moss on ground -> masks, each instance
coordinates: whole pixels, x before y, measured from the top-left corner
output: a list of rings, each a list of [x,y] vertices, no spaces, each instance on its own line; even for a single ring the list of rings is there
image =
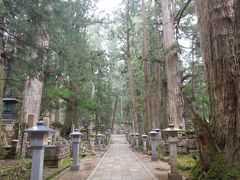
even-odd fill
[[[158,158],[162,161],[167,162],[169,162],[169,156],[165,155],[158,154]]]
[[[219,180],[217,179],[224,180],[239,180],[240,178],[240,162],[237,162],[237,163],[233,165],[229,165],[227,164],[225,154],[217,154],[215,157],[211,167],[209,171],[208,172],[204,172],[202,167],[199,162],[197,163],[191,171],[191,179],[202,180]]]
[[[239,180],[240,178],[240,160],[235,164],[231,165],[227,164],[225,154],[219,154],[215,156],[214,161],[212,164],[212,166],[208,172],[207,171],[205,178],[204,176],[204,180],[220,179],[225,180]]]
[[[182,155],[178,155],[178,167],[183,175],[189,179],[193,179],[192,178],[191,170],[195,167],[197,163],[196,159],[194,159],[193,155],[189,154],[180,154]]]

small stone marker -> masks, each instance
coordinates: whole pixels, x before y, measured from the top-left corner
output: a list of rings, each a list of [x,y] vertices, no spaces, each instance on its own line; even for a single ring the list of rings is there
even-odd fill
[[[110,140],[110,132],[107,131],[106,134],[106,140],[107,146],[109,144]]]
[[[139,135],[140,137],[139,133],[135,133],[134,137],[135,143],[135,150],[139,150]]]
[[[102,134],[98,133],[100,134],[97,134],[97,138],[98,146],[98,150],[102,150],[102,143],[101,145],[102,138]]]
[[[102,148],[105,148],[106,142],[106,135],[104,134],[103,133],[101,139],[102,137],[101,141],[102,139]]]
[[[163,131],[166,132],[167,138],[167,140],[169,144],[169,153],[170,159],[169,161],[171,169],[171,173],[168,174],[168,179],[171,180],[182,180],[182,176],[181,175],[178,171],[177,162],[177,148],[178,136],[177,132],[181,130],[177,128],[174,128],[174,124],[169,124],[169,128],[164,129]]]
[[[90,144],[91,154],[94,155],[95,155],[95,151],[94,153],[95,147],[95,135],[94,134],[90,134]]]
[[[158,133],[157,132],[152,130],[150,133],[149,131],[149,133],[151,137],[151,151],[152,155],[151,160],[153,161],[157,161],[158,159],[156,151],[157,145],[157,137]]]
[[[71,133],[70,136],[72,139],[72,144],[73,158],[73,162],[71,167],[71,171],[78,171],[80,169],[80,165],[78,161],[80,160],[78,160],[79,158],[79,147],[81,140],[81,135],[82,135],[77,128],[76,130],[75,128],[74,132]]]
[[[131,133],[130,136],[131,144],[131,148],[134,148],[134,133]]]
[[[30,144],[32,151],[32,161],[31,176],[31,180],[42,180],[43,178],[43,170],[44,150],[47,145],[48,141],[48,136],[49,132],[54,132],[54,130],[45,126],[43,121],[39,121],[36,126],[33,127],[25,130],[25,132],[29,133],[31,135],[31,139]]]
[[[147,140],[148,136],[145,134],[143,134],[142,136],[143,146],[143,150],[145,154],[147,151]]]

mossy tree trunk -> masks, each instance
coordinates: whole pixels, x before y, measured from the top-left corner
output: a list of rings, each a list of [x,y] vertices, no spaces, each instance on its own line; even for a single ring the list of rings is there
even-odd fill
[[[210,125],[210,132],[213,139],[216,150],[214,153],[209,154],[213,160],[218,154],[224,154],[224,160],[225,164],[221,164],[226,168],[223,168],[223,172],[230,167],[234,166],[240,158],[240,138],[239,101],[239,74],[240,70],[239,53],[240,48],[239,43],[240,43],[239,34],[240,29],[239,22],[239,1],[235,1],[236,5],[235,6],[236,10],[234,15],[233,1],[223,0],[213,0],[211,1],[205,0],[195,1],[196,3],[199,25],[201,47],[205,64],[206,72],[208,81],[210,102],[210,115],[209,119]],[[207,167],[212,168],[214,161],[210,161]],[[212,149],[208,149],[209,153]]]
[[[111,121],[111,128],[113,131],[114,127],[116,114],[118,105],[118,96],[116,96],[116,97],[113,109]]]
[[[178,59],[178,51],[176,45],[176,41],[174,24],[175,6],[176,6],[175,1],[165,0],[161,0],[161,6],[163,17],[163,43],[165,51],[166,57],[165,56],[166,68],[168,96],[168,106],[169,122],[174,124],[176,128],[181,127],[185,130],[185,123],[183,117],[183,98],[181,88],[181,82],[180,75],[178,67],[179,62]]]
[[[152,66],[153,72],[153,77],[154,81],[151,83],[153,87],[152,90],[152,101],[154,101],[154,106],[155,106],[154,110],[153,125],[154,128],[158,128],[163,129],[168,127],[167,110],[167,92],[166,85],[163,85],[163,79],[162,77],[166,76],[165,73],[165,68],[160,66],[160,64],[164,64],[161,59],[161,52],[160,54],[161,45],[160,40],[161,42],[161,33],[159,29],[160,29],[159,14],[160,5],[155,0],[154,2],[154,24],[155,22],[154,31],[154,38],[155,40],[154,45],[155,43],[154,51],[155,57],[154,57],[156,62],[153,62]]]
[[[3,104],[3,97],[4,91],[5,79],[4,81],[5,77],[4,64],[4,60],[3,56],[4,58],[3,43],[3,34],[1,30],[0,31],[0,134],[1,136],[2,124],[2,120]],[[4,5],[2,0],[0,0],[0,20],[1,24],[3,22],[4,14]]]
[[[127,57],[128,73],[129,85],[131,100],[131,120],[132,128],[134,132],[138,132],[138,120],[137,113],[136,98],[135,87],[133,75],[132,64],[131,46],[131,43],[130,36],[132,28],[133,28],[132,25],[130,14],[130,0],[127,0],[126,5],[127,10],[126,14],[127,22],[127,28],[126,32],[127,32],[126,36],[127,46],[126,53]]]
[[[62,133],[64,136],[68,136],[69,134],[70,132],[71,134],[71,128],[73,124],[76,130],[77,128],[78,130],[79,125],[78,116],[78,111],[77,106],[78,108],[78,103],[76,101],[72,100],[67,100],[66,111],[66,117],[64,123],[63,130],[62,128]]]
[[[147,35],[148,37],[147,30],[147,24],[146,9],[144,0],[141,0],[141,13],[142,19],[143,37],[143,46],[142,50],[143,60],[144,81],[144,94],[145,112],[145,131],[148,132],[151,130],[152,126],[152,113],[153,107],[151,107],[151,105],[153,106],[151,99],[150,80],[150,66],[149,59],[148,44],[148,40]]]

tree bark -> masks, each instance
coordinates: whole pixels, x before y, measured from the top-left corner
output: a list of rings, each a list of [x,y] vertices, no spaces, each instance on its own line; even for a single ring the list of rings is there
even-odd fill
[[[4,59],[2,55],[3,55],[4,51],[3,50],[4,46],[3,48],[3,33],[0,29],[0,35],[1,33],[0,38],[0,134],[1,136],[2,123],[2,119],[3,105],[3,101],[4,91],[5,79],[4,81],[5,77],[4,64]],[[1,10],[0,19],[1,23],[3,22],[3,18],[4,4],[2,0],[0,0],[0,12]],[[0,142],[1,144],[1,140]]]
[[[118,101],[118,96],[116,96],[116,97],[113,110],[112,114],[111,123],[111,129],[113,130],[114,129],[115,119],[117,109]]]
[[[148,63],[149,57],[148,48],[147,29],[147,22],[145,8],[145,4],[144,0],[141,0],[141,11],[143,31],[143,47],[142,51],[143,57],[143,62],[144,80],[144,86],[145,98],[144,96],[145,102],[145,120],[146,118],[145,125],[145,131],[148,132],[149,132],[152,126],[152,121],[151,106],[152,102],[151,104],[150,87],[149,77],[150,71],[149,73],[150,68],[149,61]]]
[[[135,89],[133,76],[132,65],[131,49],[130,32],[131,28],[130,9],[130,0],[127,0],[127,58],[128,72],[129,84],[131,100],[131,105],[132,111],[131,116],[132,114],[131,120],[132,124],[132,128],[134,132],[138,132],[138,120],[136,106],[136,100]]]
[[[66,117],[64,122],[64,126],[62,131],[63,135],[68,136],[71,131],[72,124],[73,125],[75,125],[73,126],[77,128],[79,127],[78,120],[78,119],[77,102],[76,102],[72,100],[68,100],[67,102],[66,111]]]
[[[210,115],[209,119],[211,128],[211,133],[219,153],[225,153],[225,158],[226,164],[231,165],[235,163],[240,157],[240,151],[239,147],[240,143],[239,135],[240,133],[238,112],[239,110],[239,56],[239,18],[239,2],[235,1],[236,17],[234,17],[234,13],[232,1],[224,0],[219,1],[215,0],[210,1],[206,0],[196,1],[196,3],[199,25],[201,47],[204,59],[209,88],[210,106]]]
[[[184,101],[185,103],[186,110],[187,110],[190,116],[195,131],[198,147],[199,151],[200,161],[203,167],[204,171],[208,171],[210,169],[211,165],[211,163],[214,159],[215,158],[211,155],[217,151],[214,144],[213,140],[208,124],[205,119],[202,119],[199,114],[197,114],[193,107],[193,102],[189,99],[185,97]]]
[[[28,117],[29,114],[33,114],[35,115],[34,118],[33,126],[35,126],[39,118],[41,102],[42,94],[43,82],[44,81],[40,80],[42,75],[40,73],[38,77],[31,78],[27,80],[25,84],[24,101],[24,122],[27,123]]]
[[[166,86],[163,85],[163,77],[161,80],[161,77],[165,76],[165,68],[161,68],[161,62],[153,62],[152,68],[154,69],[154,76],[153,89],[152,98],[154,102],[155,106],[154,117],[152,121],[154,122],[153,125],[154,128],[158,128],[163,129],[168,127],[167,111],[166,107],[167,107],[167,96],[167,91]],[[154,24],[155,22],[154,31],[154,35],[155,43],[154,41],[155,47],[155,59],[160,61],[161,57],[161,53],[160,52],[161,46],[160,42],[161,38],[161,34],[159,28],[159,23],[158,10],[160,7],[157,2],[154,1]],[[166,90],[166,94],[164,94],[165,92]]]
[[[163,0],[161,0],[161,4],[163,16],[163,44],[165,49],[166,57],[166,69],[167,75],[168,97],[168,107],[169,121],[170,123],[174,123],[175,127],[181,127],[185,130],[185,123],[182,115],[183,111],[183,100],[182,93],[180,87],[181,87],[181,83],[180,76],[178,70],[178,54],[176,46],[176,41],[174,29],[174,21],[175,5],[175,1]]]

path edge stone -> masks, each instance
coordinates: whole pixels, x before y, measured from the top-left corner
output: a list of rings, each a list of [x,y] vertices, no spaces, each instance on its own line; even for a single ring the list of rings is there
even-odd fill
[[[105,158],[108,152],[111,148],[111,146],[110,146],[107,151],[106,151],[104,155],[100,161],[91,173],[87,179],[87,180],[91,180],[92,177],[95,173],[101,164],[102,162]]]
[[[128,149],[132,154],[135,158],[144,168],[154,180],[158,180],[158,179],[149,169],[148,167],[147,169],[147,165],[146,167],[143,162],[138,158],[134,152],[132,152],[128,147]]]

